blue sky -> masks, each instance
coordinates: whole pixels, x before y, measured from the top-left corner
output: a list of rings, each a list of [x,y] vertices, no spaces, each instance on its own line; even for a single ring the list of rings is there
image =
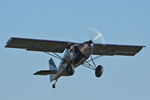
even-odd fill
[[[89,100],[93,99],[98,100],[100,99],[105,100],[134,100],[142,100],[140,99],[149,100],[150,98],[150,77],[149,79],[150,73],[149,59],[150,53],[150,38],[149,40],[150,34],[150,1],[148,0],[54,0],[1,0],[0,3],[0,65],[1,68],[0,73],[0,99],[7,100],[27,100],[56,99],[54,100],[66,99],[78,100],[84,99]],[[147,46],[138,54],[134,57],[125,57],[119,56],[107,57],[103,57],[97,60],[96,59],[96,64],[102,64],[104,67],[104,75],[100,78],[96,78],[93,71],[83,67],[82,66],[76,69],[75,74],[71,77],[63,77],[58,81],[56,89],[52,89],[49,80],[48,76],[44,77],[40,76],[33,76],[32,74],[38,70],[43,69],[48,69],[48,61],[51,57],[41,52],[31,52],[23,50],[16,49],[12,49],[4,48],[7,41],[10,37],[21,37],[43,39],[72,41],[75,42],[81,42],[89,40],[88,31],[88,27],[93,27],[99,30],[103,33],[106,43],[120,44],[143,45]],[[60,61],[54,58],[57,66]]]

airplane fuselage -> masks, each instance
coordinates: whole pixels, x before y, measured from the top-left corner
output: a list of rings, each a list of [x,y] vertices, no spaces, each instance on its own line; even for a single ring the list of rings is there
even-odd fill
[[[58,70],[56,74],[55,79],[57,79],[61,76],[71,76],[70,72],[69,74],[68,71],[69,67],[72,71],[74,71],[74,68],[76,68],[87,60],[90,56],[93,50],[93,45],[92,41],[88,41],[74,46],[72,45],[64,51],[64,55],[62,60],[61,61],[59,65]],[[71,73],[73,74],[75,72]]]

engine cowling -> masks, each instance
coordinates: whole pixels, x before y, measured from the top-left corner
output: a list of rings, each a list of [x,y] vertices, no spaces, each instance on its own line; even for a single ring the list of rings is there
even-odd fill
[[[74,66],[73,65],[69,63],[67,66],[66,71],[69,76],[73,75],[75,71]]]
[[[101,77],[101,76],[103,73],[103,69],[102,65],[101,65],[97,66],[97,68],[95,70],[95,76],[97,77]]]

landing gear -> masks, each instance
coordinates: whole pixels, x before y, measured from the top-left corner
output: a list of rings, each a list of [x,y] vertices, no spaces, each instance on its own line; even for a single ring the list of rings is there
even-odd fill
[[[66,68],[68,75],[70,75],[70,76],[74,74],[75,70],[73,65],[69,63],[67,66],[67,70]]]
[[[55,82],[52,86],[52,88],[55,88]]]
[[[102,65],[99,65],[95,70],[95,76],[97,77],[101,77],[101,76],[103,73],[103,69]]]
[[[95,76],[97,77],[101,77],[103,73],[103,66],[101,65],[96,66],[95,61],[94,63],[94,59],[96,59],[102,56],[98,56],[94,58],[93,59],[91,55],[91,60],[87,61],[86,60],[84,64],[82,64],[82,65],[95,71]],[[88,62],[92,61],[93,65],[92,65]]]
[[[55,86],[58,79],[57,79],[52,86],[53,90],[55,87],[57,86]]]

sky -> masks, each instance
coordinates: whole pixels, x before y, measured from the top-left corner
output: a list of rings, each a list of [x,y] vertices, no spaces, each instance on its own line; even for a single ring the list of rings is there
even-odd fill
[[[57,100],[63,99],[80,100],[116,100],[150,100],[150,65],[149,67],[150,49],[150,9],[150,0],[0,0],[0,69],[0,100],[46,100],[50,99]],[[6,43],[9,38],[16,37],[56,40],[78,42],[83,42],[89,40],[89,34],[88,27],[93,27],[102,32],[105,39],[105,43],[116,44],[141,45],[145,45],[147,47],[140,51],[135,57],[111,56],[105,56],[95,61],[97,65],[101,64],[104,68],[104,72],[101,78],[96,78],[93,70],[88,69],[82,66],[77,68],[74,75],[70,77],[61,77],[56,84],[56,89],[51,88],[52,83],[49,82],[49,76],[34,76],[33,73],[42,69],[48,69],[48,61],[51,57],[45,53],[39,52],[28,51],[17,49],[5,48]],[[58,66],[60,61],[54,58],[56,65]]]

